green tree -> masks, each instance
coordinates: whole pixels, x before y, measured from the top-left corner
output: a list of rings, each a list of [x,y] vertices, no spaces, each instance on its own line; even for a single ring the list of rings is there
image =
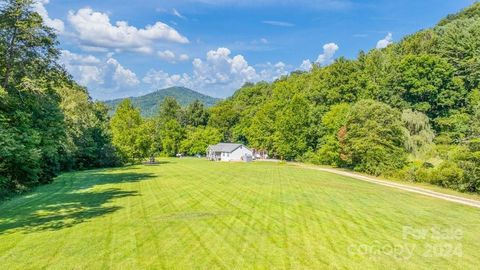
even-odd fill
[[[184,136],[184,131],[182,127],[178,121],[173,118],[162,125],[160,132],[162,143],[163,153],[168,156],[174,156],[180,152],[180,145],[182,140]]]
[[[159,116],[159,122],[162,124],[172,120],[175,120],[180,121],[182,117],[182,111],[181,107],[174,97],[166,97],[160,106],[159,113],[158,118]]]
[[[276,120],[274,124],[275,128],[274,137],[274,144],[273,148],[275,152],[280,158],[288,160],[293,160],[302,156],[308,149],[308,143],[309,109],[309,105],[304,97],[300,95],[295,95],[282,110],[277,112]]]
[[[143,159],[149,157],[151,162],[155,162],[155,156],[160,153],[161,147],[161,142],[158,137],[157,126],[154,120],[148,119],[143,121],[139,127],[137,128],[136,147],[138,149],[140,157]]]
[[[139,130],[142,124],[142,120],[139,110],[133,107],[130,99],[126,99],[120,103],[110,123],[112,132],[112,142],[122,157],[125,162],[134,162],[143,157],[142,149],[139,146]]]
[[[406,152],[404,148],[405,140],[405,132],[400,113],[385,104],[371,100],[363,100],[358,102],[353,106],[346,123],[346,133],[342,150],[345,155],[347,164],[356,170],[376,175],[387,173],[393,170],[401,168],[406,164]]]
[[[342,128],[344,128],[351,110],[351,106],[346,103],[339,103],[339,104],[332,106],[330,110],[322,118],[322,125],[324,129],[324,134],[321,140],[319,148],[317,152],[317,158],[318,162],[322,164],[326,164],[336,166],[341,166],[343,162],[340,155],[341,153],[341,148],[339,134],[343,131]]]
[[[401,60],[398,66],[398,73],[392,87],[402,94],[403,99],[415,110],[423,112],[433,119],[439,116],[446,116],[451,109],[464,105],[466,102],[466,93],[461,79],[454,76],[455,69],[445,60],[435,55],[408,55]]]
[[[198,100],[197,100],[187,106],[185,110],[184,117],[184,125],[188,126],[192,126],[196,127],[201,126],[206,126],[208,122],[209,115],[207,110],[204,107],[203,103],[202,103]]]
[[[59,52],[55,46],[57,45],[56,37],[52,29],[44,25],[41,16],[32,10],[32,6],[33,0],[5,0],[0,7],[0,49],[2,52],[2,57],[0,57],[0,76],[3,88],[8,91],[13,87],[19,83],[21,79],[25,77],[34,78],[44,77],[44,74],[56,66],[56,62]]]
[[[407,109],[402,112],[402,120],[406,129],[406,140],[405,146],[408,152],[412,154],[415,157],[419,157],[424,154],[432,148],[435,134],[430,125],[429,118],[425,114]]]
[[[222,133],[218,130],[214,128],[210,127],[206,127],[200,126],[195,128],[191,126],[187,128],[186,135],[185,139],[181,143],[180,151],[186,154],[191,156],[199,154],[205,156],[207,147],[210,145],[219,143],[222,139]]]

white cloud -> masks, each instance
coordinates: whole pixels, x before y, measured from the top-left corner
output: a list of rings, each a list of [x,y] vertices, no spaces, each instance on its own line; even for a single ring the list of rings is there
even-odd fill
[[[187,61],[191,58],[186,54],[182,54],[177,58],[181,61]]]
[[[174,29],[166,24],[161,22],[157,22],[153,25],[148,25],[144,28],[139,29],[130,25],[125,21],[117,21],[113,26],[107,13],[96,12],[90,8],[82,8],[76,12],[69,11],[68,19],[74,29],[77,33],[77,37],[82,46],[104,49],[113,49],[119,51],[125,50],[144,53],[152,53],[154,43],[160,41],[179,43],[184,44],[190,41]]]
[[[113,75],[112,80],[113,78],[114,82],[120,86],[124,85],[131,86],[135,86],[139,84],[140,82],[137,77],[135,73],[128,69],[122,66],[117,60],[113,58],[109,58],[106,63],[108,68],[113,68]]]
[[[337,44],[333,43],[328,43],[323,46],[323,53],[319,55],[316,61],[316,63],[317,63],[321,65],[327,65],[331,63],[335,54],[338,50],[339,48]]]
[[[310,60],[306,59],[307,60],[303,60],[302,64],[300,65],[299,70],[305,71],[309,71],[311,70],[313,66]]]
[[[316,61],[315,62],[316,64],[323,65],[328,65],[332,63],[335,55],[339,48],[338,44],[332,43],[328,43],[324,45],[323,46],[323,53],[318,56]],[[313,65],[312,61],[309,59],[305,59],[299,67],[298,69],[304,71],[308,71],[312,69]]]
[[[67,50],[61,50],[60,62],[73,77],[82,85],[93,88],[92,94],[99,94],[98,91],[102,91],[106,89],[109,91],[114,91],[126,89],[136,86],[140,83],[135,73],[121,65],[121,64],[109,54],[104,60],[91,55],[82,55],[71,52]]]
[[[258,66],[262,69],[258,73],[255,68],[249,65],[249,64],[243,55],[238,55],[232,56],[231,51],[227,48],[217,48],[219,49],[209,51],[204,59],[196,58],[192,61],[193,70],[191,74],[170,74],[161,70],[150,70],[141,81],[148,84],[154,89],[163,88],[173,86],[184,86],[214,96],[223,97],[230,94],[233,90],[237,89],[247,82],[257,82],[262,80],[271,81],[280,77],[280,76],[288,74],[288,67],[284,62],[279,62],[275,64],[269,63]]]
[[[285,27],[292,27],[295,25],[289,22],[279,21],[274,21],[268,20],[266,21],[262,21],[262,23],[274,26]]]
[[[142,80],[145,83],[150,85],[154,88],[159,89],[175,86],[183,86],[193,88],[194,86],[191,79],[189,75],[185,74],[181,75],[175,74],[170,76],[168,73],[161,70],[157,70],[151,69],[145,76]]]
[[[385,37],[385,38],[378,41],[376,47],[377,49],[381,49],[385,48],[389,45],[393,43],[393,37],[392,33],[388,33]]]
[[[101,61],[94,56],[90,55],[81,55],[73,53],[67,50],[61,50],[60,62],[74,77],[81,84],[85,86],[93,83],[98,84],[103,84],[103,77],[101,67]]]
[[[176,58],[176,56],[173,52],[169,50],[164,50],[166,51],[160,51],[157,53],[159,57],[163,60],[170,62],[174,62]]]
[[[49,0],[38,0],[32,4],[32,6],[33,10],[39,14],[42,18],[45,24],[49,27],[53,28],[57,33],[57,34],[61,34],[64,33],[65,27],[64,23],[62,20],[58,19],[54,19],[50,18],[48,12],[45,7],[49,2]]]
[[[173,15],[177,17],[182,19],[186,19],[186,17],[181,14],[177,9],[173,8],[172,11]]]
[[[172,63],[176,63],[176,61],[187,61],[191,58],[186,54],[181,54],[177,56],[175,53],[169,50],[166,50],[162,51],[158,51],[157,54],[162,60]]]

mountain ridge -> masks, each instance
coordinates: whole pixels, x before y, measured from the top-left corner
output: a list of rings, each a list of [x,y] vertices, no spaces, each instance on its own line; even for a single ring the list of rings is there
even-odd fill
[[[132,102],[134,106],[140,109],[142,115],[147,117],[153,115],[157,112],[160,105],[166,97],[171,97],[175,98],[180,105],[184,107],[196,100],[198,100],[203,103],[206,107],[210,107],[216,104],[216,103],[222,99],[212,97],[195,91],[191,89],[185,87],[181,87],[175,86],[154,91],[145,95],[134,97],[128,97]],[[114,113],[118,104],[128,98],[120,98],[118,99],[108,100],[103,102],[109,107],[109,113],[112,114]]]

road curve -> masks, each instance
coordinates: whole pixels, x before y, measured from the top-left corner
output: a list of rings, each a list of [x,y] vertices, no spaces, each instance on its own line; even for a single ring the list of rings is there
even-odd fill
[[[315,167],[306,165],[297,165],[303,168],[317,170],[337,174],[372,183],[399,189],[406,191],[420,194],[461,204],[466,205],[473,207],[480,208],[480,201],[461,197],[442,193],[433,191],[423,188],[406,185],[377,179],[370,177],[361,175],[354,173],[328,168]]]

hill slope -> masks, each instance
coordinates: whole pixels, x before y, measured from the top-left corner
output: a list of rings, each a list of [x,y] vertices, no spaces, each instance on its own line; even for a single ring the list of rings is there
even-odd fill
[[[193,102],[197,99],[202,102],[205,106],[210,107],[220,100],[194,91],[190,89],[182,87],[172,87],[170,88],[162,89],[146,95],[137,97],[131,97],[132,103],[141,110],[142,116],[151,116],[156,113],[159,106],[163,101],[167,97],[174,97],[178,101],[181,106],[185,106]],[[114,100],[104,101],[111,109],[110,113],[113,113],[120,102],[125,99],[116,99]]]

